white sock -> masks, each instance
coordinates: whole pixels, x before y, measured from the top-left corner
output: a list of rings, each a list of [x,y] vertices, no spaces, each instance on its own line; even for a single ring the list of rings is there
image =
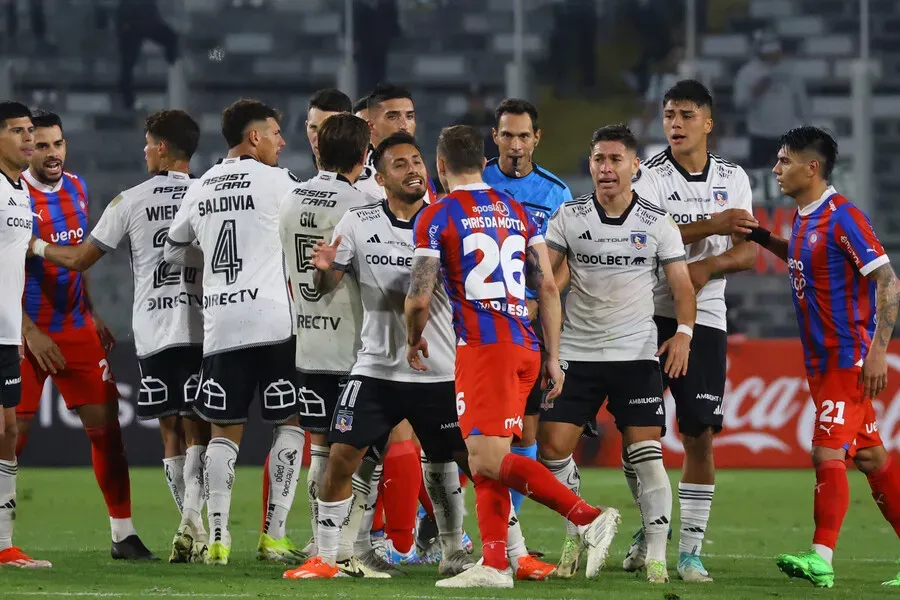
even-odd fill
[[[680,514],[681,524],[679,547],[679,553],[692,553],[700,555],[704,538],[708,523],[715,486],[711,485],[686,483],[681,482],[678,487],[679,491]]]
[[[622,464],[623,473],[626,479],[626,482],[632,495],[636,508],[639,504],[640,488],[638,479],[633,466],[628,462],[627,458],[623,453]]]
[[[540,462],[546,466],[562,484],[567,486],[569,490],[580,497],[580,475],[576,464],[572,455],[562,460],[551,460],[540,458]],[[578,526],[566,520],[566,533],[568,537],[576,537],[578,534]]]
[[[519,559],[528,555],[524,536],[515,510],[511,505],[508,525],[507,552],[510,563],[514,571],[518,568]]]
[[[832,564],[833,556],[833,549],[823,545],[819,544],[812,544],[812,550],[816,551],[830,566]]]
[[[212,543],[221,542],[228,546],[232,543],[228,527],[232,491],[235,475],[234,467],[238,456],[239,446],[225,437],[215,437],[208,443],[205,462],[205,479],[210,539]]]
[[[671,523],[672,505],[672,493],[670,481],[664,467],[661,441],[641,441],[626,447],[628,461],[635,471],[641,490],[639,500],[647,548],[647,560],[659,560],[665,562],[668,531]]]
[[[374,521],[375,513],[375,506],[377,502],[378,494],[378,485],[381,479],[383,468],[382,464],[377,464],[372,471],[369,482],[369,492],[365,500],[365,509],[363,513],[355,544],[356,555],[360,555],[372,547],[371,542],[371,529]]]
[[[163,459],[164,469],[167,484],[169,488],[174,501],[180,513],[183,513],[183,505],[185,490],[185,484],[183,475],[186,457],[183,455]]]
[[[269,462],[270,491],[265,524],[265,533],[276,540],[286,536],[286,520],[294,500],[305,441],[305,434],[299,427],[282,425],[275,428]]]
[[[16,482],[18,469],[17,461],[0,460],[0,551],[11,547],[16,513]]]
[[[201,513],[205,498],[204,485],[204,461],[207,448],[204,444],[187,447],[184,465],[184,497],[182,515],[182,524],[190,524],[204,532]]]
[[[316,538],[319,555],[327,564],[335,565],[340,543],[342,525],[347,518],[352,504],[352,496],[344,500],[336,502],[324,502],[317,499],[318,509],[318,514]]]
[[[318,491],[325,473],[329,452],[329,446],[311,445],[310,450],[310,462],[307,474],[307,492],[312,530],[313,540],[315,535],[317,514],[317,503]]]
[[[131,518],[116,518],[110,517],[111,537],[113,542],[120,542],[133,535],[137,534]]]
[[[370,522],[363,535],[362,523],[366,512],[367,500],[370,494],[373,475],[378,466],[368,458],[364,458],[352,477],[353,500],[350,513],[348,517],[346,526],[342,530],[339,555],[340,560],[344,560],[354,555],[360,556],[372,547],[369,535]]]
[[[423,455],[422,459],[423,479],[426,490],[433,504],[435,519],[438,529],[442,553],[445,557],[458,550],[462,549],[463,503],[458,468],[456,462],[434,463],[430,462]]]

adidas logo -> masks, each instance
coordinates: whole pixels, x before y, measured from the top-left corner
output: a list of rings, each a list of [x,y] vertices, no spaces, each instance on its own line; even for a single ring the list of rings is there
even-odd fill
[[[723,415],[723,411],[722,404],[719,404],[714,410],[714,415],[721,416]]]
[[[664,416],[664,409],[662,404],[660,404],[655,414],[660,416]]]
[[[677,191],[670,195],[667,199],[668,201],[673,202],[682,202],[682,200],[680,196]]]
[[[684,531],[703,534],[705,531],[703,528],[699,527],[686,527],[688,528],[684,528]]]
[[[336,528],[337,526],[333,520],[331,519],[326,519],[322,520],[317,520],[317,524],[326,527]]]
[[[12,198],[10,198],[8,204],[10,206],[14,206],[14,207],[18,206],[14,199]]]
[[[588,229],[578,237],[578,239],[592,241],[592,237],[591,233]]]
[[[651,523],[653,525],[665,525],[669,523],[669,521],[665,516],[661,516],[660,518],[656,520]]]
[[[13,510],[15,510],[16,506],[16,500],[14,499],[10,499],[9,501],[1,506],[0,505],[0,509]]]
[[[372,236],[367,240],[367,243],[380,244],[381,242],[380,237],[376,234]]]

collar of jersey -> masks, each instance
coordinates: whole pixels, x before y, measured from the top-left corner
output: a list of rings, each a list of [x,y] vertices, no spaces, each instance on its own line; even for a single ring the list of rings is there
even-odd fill
[[[622,226],[640,197],[638,195],[634,190],[632,193],[632,201],[623,213],[617,217],[611,217],[607,216],[602,206],[597,199],[596,192],[592,193],[592,198],[599,217],[603,224],[610,225]]]
[[[798,214],[802,217],[809,216],[815,212],[833,195],[837,193],[834,186],[828,186],[822,196],[817,200],[803,208],[798,208]]]
[[[352,183],[344,176],[338,173],[325,170],[319,170],[318,175],[320,176],[324,173],[335,178],[335,180],[340,181],[352,186]]]
[[[258,160],[253,157],[254,156],[247,155],[241,155],[238,160]],[[216,164],[221,164],[225,162],[227,160],[234,160],[234,157],[230,158],[220,158],[217,162]]]
[[[460,185],[453,188],[453,192],[458,191],[456,190],[469,191],[490,190],[491,188],[489,185],[483,182],[473,183]]]
[[[189,179],[194,179],[197,177],[190,173],[185,173],[177,171],[172,171],[164,170],[158,172],[156,176],[160,176],[169,177],[170,175],[175,179],[179,179],[183,177]]]
[[[19,181],[13,181],[4,171],[0,171],[3,175],[5,179],[9,182],[12,187],[18,190],[23,190],[22,176],[20,175]]]
[[[429,204],[425,203],[409,221],[403,221],[397,218],[390,210],[387,199],[383,199],[382,202],[382,207],[393,227],[401,229],[407,229],[412,230],[416,219],[418,215]]]
[[[703,182],[707,181],[711,163],[711,156],[707,151],[706,162],[702,172],[697,174],[691,174],[681,165],[677,161],[672,154],[671,147],[667,147],[665,153],[668,159],[677,171],[689,182]]]
[[[487,167],[495,166],[497,170],[501,175],[507,179],[512,180],[520,180],[525,179],[534,174],[537,174],[538,164],[532,161],[532,170],[528,174],[521,176],[509,175],[502,171],[499,165],[499,156],[498,158],[489,159]]]
[[[63,182],[62,175],[58,182],[55,185],[51,186],[44,184],[33,177],[27,168],[20,177],[25,179],[30,186],[44,193],[56,193],[62,188]]]

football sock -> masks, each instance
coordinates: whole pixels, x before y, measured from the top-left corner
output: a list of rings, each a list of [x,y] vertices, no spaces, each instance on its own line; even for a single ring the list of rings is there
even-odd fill
[[[541,461],[560,483],[566,485],[571,492],[580,497],[580,476],[572,454],[568,457],[561,460],[553,460],[541,459]],[[567,519],[566,524],[566,534],[570,537],[574,537],[578,535],[578,527]]]
[[[317,499],[318,513],[316,537],[319,556],[327,563],[333,565],[335,564],[340,543],[341,531],[342,526],[350,511],[352,502],[352,496],[344,500],[335,502],[324,502]]]
[[[816,466],[816,485],[814,495],[814,511],[815,531],[812,544],[818,544],[833,550],[836,545],[841,527],[849,506],[849,486],[846,473],[846,463],[842,460],[827,460]]]
[[[324,476],[325,471],[329,454],[329,446],[310,445],[310,459],[309,468],[307,474],[307,493],[313,539],[316,531],[317,506],[318,490]]]
[[[521,527],[519,519],[514,508],[510,504],[510,511],[508,523],[507,546],[507,553],[510,563],[514,570],[518,568],[520,559],[528,555],[525,539]]]
[[[448,556],[453,552],[462,549],[462,532],[463,518],[461,489],[459,485],[458,470],[455,462],[435,463],[428,461],[423,457],[423,484],[427,489],[427,495],[433,499],[432,515],[437,525],[440,543],[443,556]]]
[[[419,453],[413,441],[407,440],[392,444],[384,460],[384,497],[385,531],[387,538],[392,541],[395,549],[402,553],[408,552],[414,543],[415,516],[418,502],[418,492],[421,485],[421,471]]]
[[[511,452],[517,455],[536,460],[538,452],[537,447],[537,442],[525,447],[517,446],[511,446]],[[521,493],[515,490],[510,490],[511,494],[511,500],[515,511],[518,515],[524,497]]]
[[[503,486],[518,490],[525,495],[562,515],[576,525],[584,526],[589,524],[600,515],[600,510],[588,504],[557,480],[551,472],[537,461],[509,453],[502,460],[500,471],[500,482]]]
[[[635,506],[638,506],[640,490],[636,473],[633,466],[628,461],[623,452],[622,463],[622,467],[626,482],[633,498]]]
[[[269,456],[269,478],[271,483],[265,533],[276,540],[286,536],[286,520],[294,499],[305,442],[305,434],[301,428],[294,426],[282,425],[275,428],[272,447]]]
[[[504,571],[509,565],[507,550],[508,526],[511,504],[509,491],[501,482],[476,474],[473,479],[476,498],[476,514],[483,546],[483,565]]]
[[[817,544],[813,543],[812,546],[812,550],[816,551],[828,564],[832,564],[834,552],[832,548],[821,544]]]
[[[185,484],[183,474],[186,457],[183,455],[163,459],[164,469],[167,484],[174,501],[180,513],[183,513],[183,505],[185,489]]]
[[[424,511],[427,517],[433,520],[435,519],[435,509],[429,494],[426,482],[426,477],[427,473],[426,468],[428,460],[423,451],[421,454],[422,471],[422,479],[418,493],[418,501],[421,507]]]
[[[238,457],[239,447],[232,441],[223,437],[214,437],[208,444],[205,463],[205,478],[210,539],[211,543],[220,542],[230,546],[231,540],[230,533],[228,529],[232,489],[235,476],[234,466]]]
[[[679,482],[678,489],[681,526],[679,544],[679,552],[700,555],[708,523],[714,492],[716,485],[698,484]]]
[[[14,527],[16,506],[16,483],[18,468],[17,461],[0,460],[0,551],[11,547]]]
[[[357,556],[361,556],[371,548],[371,538],[370,533],[375,512],[375,507],[378,491],[378,485],[382,472],[382,467],[367,457],[363,459],[353,476],[352,482],[354,493],[358,496],[355,503],[361,506],[360,520],[354,531],[350,532],[354,541],[354,548]]]
[[[85,428],[85,432],[90,440],[92,448],[92,460],[95,477],[99,485],[108,509],[109,517],[117,519],[131,519],[131,496],[129,472],[119,424],[116,419],[100,427]]]
[[[182,524],[190,523],[197,527],[203,528],[201,513],[204,502],[204,461],[207,448],[205,445],[194,445],[187,448],[184,466],[184,498],[182,516]]]
[[[672,493],[671,484],[663,464],[662,447],[660,441],[643,441],[629,445],[626,450],[629,464],[632,465],[640,485],[641,492],[639,502],[647,546],[647,559],[666,561],[667,538],[672,516]]]
[[[383,535],[385,527],[384,500],[384,479],[379,476],[377,484],[373,481],[371,501],[368,507],[366,517],[366,522],[370,524],[368,528],[371,533],[379,532]]]
[[[881,469],[867,475],[867,479],[871,488],[873,497],[884,517],[892,526],[896,534],[900,537],[900,468],[889,454],[887,460]]]
[[[262,476],[262,508],[261,531],[265,531],[268,514],[269,497],[270,489],[269,467],[270,463],[270,456],[268,453],[263,465]]]

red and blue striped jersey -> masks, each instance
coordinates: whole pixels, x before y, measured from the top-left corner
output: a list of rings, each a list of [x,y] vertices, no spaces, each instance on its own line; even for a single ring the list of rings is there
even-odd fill
[[[444,285],[451,303],[458,345],[480,345],[496,343],[514,343],[536,351],[540,346],[528,317],[525,299],[525,273],[526,247],[544,242],[539,227],[523,206],[510,197],[482,183],[459,187],[439,201],[424,208],[416,219],[414,238],[416,256],[440,257]]]
[[[81,328],[91,321],[84,297],[84,281],[81,274],[55,265],[39,257],[32,257],[26,260],[26,278],[23,304],[25,311],[43,332],[56,332]],[[27,185],[32,205],[34,235],[48,242],[62,246],[82,244],[88,228],[88,191],[84,180],[75,174],[64,172],[59,182],[52,187],[40,183],[26,170],[22,176]]]
[[[788,249],[788,262],[794,304],[796,311],[808,374],[813,375],[836,369],[851,369],[860,367],[867,353],[875,328],[875,310],[876,284],[865,277],[878,267],[890,261],[874,232],[868,217],[847,199],[830,187],[821,199],[795,213]]]

